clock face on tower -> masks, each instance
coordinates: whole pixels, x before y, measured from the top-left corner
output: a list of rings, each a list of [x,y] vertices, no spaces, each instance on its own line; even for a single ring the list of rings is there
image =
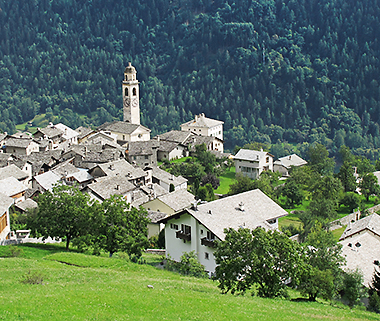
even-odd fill
[[[132,107],[137,107],[138,105],[138,99],[136,98],[134,99],[133,99],[132,103]]]
[[[125,97],[124,100],[124,105],[125,107],[129,107],[130,105],[130,99],[127,97]]]

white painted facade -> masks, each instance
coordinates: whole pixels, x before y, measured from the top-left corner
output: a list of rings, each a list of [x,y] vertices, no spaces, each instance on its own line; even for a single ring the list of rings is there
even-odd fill
[[[129,61],[129,65],[125,68],[124,75],[124,79],[122,83],[123,107],[123,116],[124,116],[123,120],[132,124],[140,124],[140,118],[139,95],[139,83],[136,77],[136,70]]]
[[[245,150],[241,149],[234,158],[235,163],[235,167],[236,173],[241,173],[246,176],[252,179],[257,179],[263,171],[273,171],[273,156],[267,152],[250,150]]]
[[[215,270],[216,265],[213,254],[215,250],[214,248],[207,246],[201,244],[201,239],[207,236],[207,232],[211,232],[202,225],[189,214],[183,214],[178,219],[174,218],[168,221],[165,226],[165,243],[166,253],[168,253],[173,260],[180,261],[181,256],[186,252],[194,251],[195,252],[200,263],[205,266],[205,270],[212,274]],[[190,226],[191,230],[191,241],[185,241],[177,238],[176,233],[181,230],[182,225]],[[176,225],[178,229],[172,228]]]

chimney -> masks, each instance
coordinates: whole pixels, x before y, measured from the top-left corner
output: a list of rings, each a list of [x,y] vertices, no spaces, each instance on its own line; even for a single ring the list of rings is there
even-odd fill
[[[289,157],[289,160],[291,160],[291,154]]]
[[[212,215],[212,213],[211,208],[209,211],[208,209],[208,214]]]
[[[120,190],[120,186],[118,185],[116,185],[116,190]]]
[[[160,136],[157,136],[157,141],[160,141]]]
[[[241,202],[237,205],[239,205],[239,210],[243,212],[245,211],[244,204],[245,203]]]

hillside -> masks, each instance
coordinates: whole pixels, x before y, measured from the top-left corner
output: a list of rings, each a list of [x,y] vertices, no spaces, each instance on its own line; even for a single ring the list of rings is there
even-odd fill
[[[344,143],[359,154],[378,159],[380,144],[379,130],[380,92],[378,78],[380,72],[379,55],[380,1],[314,0],[234,0],[213,1],[209,0],[132,0],[127,3],[113,0],[96,0],[88,1],[68,0],[0,1],[0,129],[14,132],[15,125],[29,120],[39,113],[60,116],[60,121],[73,127],[83,124],[99,124],[114,118],[121,119],[121,83],[124,68],[130,60],[136,68],[141,86],[142,123],[152,129],[153,135],[175,128],[181,123],[202,112],[207,116],[225,121],[225,142],[228,149],[253,141],[266,142],[288,141],[292,143],[321,142],[334,153]]]
[[[221,295],[214,282],[209,280],[186,277],[170,272],[157,269],[147,264],[143,265],[132,263],[122,258],[112,258],[89,256],[83,254],[62,252],[60,247],[48,245],[22,245],[23,257],[0,258],[0,296],[2,303],[0,319],[9,320],[154,320],[160,319],[213,320],[317,320],[323,319],[334,320],[377,320],[376,314],[340,306],[338,308],[324,303],[299,302],[277,299],[272,300],[248,296]],[[35,271],[43,276],[43,284],[26,284],[19,282],[27,276],[34,275]],[[4,253],[5,247],[1,247],[0,254]],[[146,287],[153,284],[153,289]],[[147,258],[152,262],[157,260]]]

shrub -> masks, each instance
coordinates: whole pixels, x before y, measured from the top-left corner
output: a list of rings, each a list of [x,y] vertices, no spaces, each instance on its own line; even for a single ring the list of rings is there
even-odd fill
[[[184,253],[181,257],[181,261],[177,262],[169,258],[167,260],[166,269],[170,271],[174,271],[184,275],[192,276],[200,278],[204,278],[208,276],[207,272],[205,271],[204,267],[198,260],[194,251],[190,251],[192,252]]]
[[[380,298],[377,293],[378,292],[374,292],[370,295],[369,300],[367,310],[372,312],[379,313],[380,313]]]
[[[28,284],[43,284],[43,281],[44,277],[41,273],[37,272],[31,272],[30,269],[22,279],[21,278],[21,283]]]

